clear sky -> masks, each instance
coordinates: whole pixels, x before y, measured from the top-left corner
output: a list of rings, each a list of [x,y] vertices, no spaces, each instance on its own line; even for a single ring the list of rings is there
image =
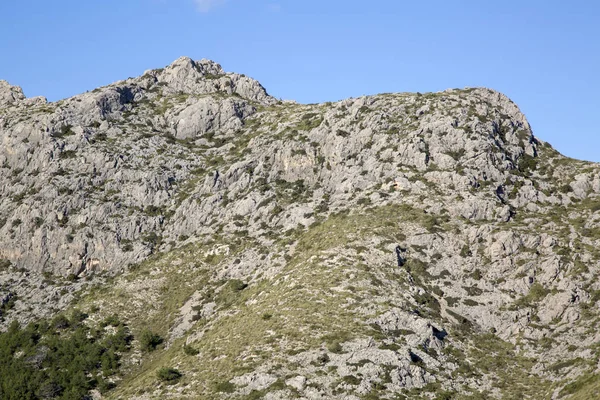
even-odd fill
[[[195,59],[209,58],[221,63],[225,70],[246,74],[259,80],[273,96],[313,103],[384,92],[433,91],[470,86],[486,86],[503,92],[515,101],[527,116],[537,136],[568,156],[600,162],[600,1],[528,0],[515,1],[459,0],[404,1],[400,0],[119,0],[1,0],[0,5],[0,78],[22,87],[27,96],[42,95],[53,101],[122,79],[142,74],[146,69],[163,67],[184,54]]]

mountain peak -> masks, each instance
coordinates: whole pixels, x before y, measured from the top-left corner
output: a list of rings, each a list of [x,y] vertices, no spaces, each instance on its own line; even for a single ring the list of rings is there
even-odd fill
[[[14,103],[25,99],[25,96],[21,88],[21,87],[12,85],[8,82],[4,80],[0,80],[0,105],[6,105]]]
[[[142,78],[151,77],[150,85],[159,84],[173,91],[199,95],[220,92],[230,95],[235,94],[243,98],[263,104],[273,104],[278,101],[269,95],[264,87],[256,80],[240,74],[225,72],[220,64],[208,59],[195,60],[183,55],[164,68],[146,71]]]
[[[183,56],[177,59],[165,68],[177,70],[185,70],[189,71],[194,70],[203,75],[221,75],[226,73],[222,68],[221,65],[211,60],[203,58],[203,59],[195,61],[189,57]]]

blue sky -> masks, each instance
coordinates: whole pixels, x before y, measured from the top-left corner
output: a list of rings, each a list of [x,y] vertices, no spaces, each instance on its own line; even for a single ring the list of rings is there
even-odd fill
[[[27,96],[44,95],[50,100],[56,100],[125,78],[142,74],[145,69],[163,67],[183,54],[195,59],[209,58],[221,63],[226,70],[246,74],[257,79],[276,97],[304,102],[320,102],[383,92],[434,91],[467,86],[486,86],[503,92],[515,101],[527,116],[537,136],[568,156],[600,162],[600,78],[600,1],[489,1],[313,0],[161,0],[7,0],[0,2],[0,78],[22,87]]]

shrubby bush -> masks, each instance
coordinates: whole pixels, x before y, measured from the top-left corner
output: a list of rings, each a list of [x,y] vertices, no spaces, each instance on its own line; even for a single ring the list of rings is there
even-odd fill
[[[129,351],[132,337],[127,327],[121,324],[114,334],[107,334],[103,330],[90,328],[83,322],[84,313],[74,312],[74,319],[70,320],[63,315],[54,318],[51,322],[42,321],[22,327],[15,321],[10,326],[6,332],[0,333],[0,400],[17,400],[46,398],[67,399],[80,399],[85,397],[91,389],[98,388],[103,391],[113,387],[107,378],[118,373],[120,354]]]
[[[140,348],[144,351],[150,352],[156,349],[156,347],[162,343],[163,341],[162,337],[148,330],[144,330],[141,334],[139,339],[140,343]]]
[[[194,356],[198,354],[199,354],[199,350],[189,345],[184,345],[183,348],[184,353],[187,355]]]
[[[181,371],[180,373],[177,369],[171,368],[162,368],[157,371],[157,375],[158,379],[164,382],[173,383],[180,379],[182,376]]]

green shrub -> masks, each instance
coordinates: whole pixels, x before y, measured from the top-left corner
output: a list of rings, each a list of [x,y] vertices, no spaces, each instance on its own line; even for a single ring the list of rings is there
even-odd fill
[[[149,205],[145,207],[143,211],[146,215],[151,216],[159,216],[164,214],[164,210],[160,207],[152,205]]]
[[[468,333],[472,331],[473,329],[473,324],[470,320],[463,316],[449,309],[446,309],[446,311],[451,317],[455,319],[457,324],[456,327],[463,333]]]
[[[440,315],[441,307],[438,300],[432,295],[429,293],[425,292],[422,294],[418,294],[413,295],[414,299],[418,304],[426,309],[433,315]]]
[[[105,320],[101,321],[99,325],[103,328],[107,326],[111,326],[116,327],[122,324],[121,323],[118,317],[116,314],[112,314],[104,319]]]
[[[468,286],[462,286],[462,288],[466,291],[469,296],[479,296],[483,294],[483,290],[479,288],[476,286],[472,286],[466,287]]]
[[[215,389],[217,392],[224,393],[233,393],[235,390],[235,385],[227,381],[228,382],[220,382],[215,385]]]
[[[353,375],[347,375],[342,378],[343,382],[348,384],[357,386],[358,385],[362,382],[361,379]]]
[[[313,129],[317,127],[322,123],[323,119],[322,117],[315,113],[305,113],[301,118],[300,123],[296,127],[297,130],[303,130],[308,131]]]
[[[465,153],[465,149],[461,149],[457,151],[447,151],[446,154],[450,156],[455,160],[458,161],[463,157]]]
[[[563,185],[558,188],[559,192],[564,194],[568,193],[572,191],[571,187],[569,184],[565,184]]]
[[[233,304],[240,294],[248,285],[240,280],[236,279],[231,279],[224,285],[218,294],[216,298],[217,303],[224,307],[228,307]]]
[[[72,150],[65,150],[59,154],[59,159],[71,159],[75,157],[76,156],[76,152]]]
[[[465,245],[463,245],[460,252],[460,256],[463,257],[467,257],[472,255],[470,248],[466,243]]]
[[[535,157],[527,155],[528,154],[523,154],[520,159],[518,163],[518,169],[521,174],[525,176],[527,176],[533,171],[537,168],[538,161]]]
[[[546,297],[546,296],[551,291],[543,287],[540,283],[536,282],[531,287],[528,295],[533,301],[537,301],[541,300]]]
[[[330,352],[338,354],[343,352],[343,349],[340,343],[336,341],[335,341],[327,344],[327,348]]]
[[[483,276],[483,275],[481,271],[482,270],[476,269],[469,275],[475,280],[481,280]]]
[[[4,300],[5,301],[0,302],[0,322],[2,319],[2,315],[10,310],[14,308],[16,301],[18,297],[15,293],[9,293],[8,299]]]
[[[34,222],[36,226],[37,228],[38,226],[38,228],[42,226],[44,222],[44,219],[40,217],[35,217]]]
[[[522,307],[531,306],[532,303],[538,302],[546,297],[550,292],[551,290],[544,288],[540,283],[536,282],[530,287],[529,293],[525,296],[515,301],[515,306]]]
[[[0,259],[0,271],[4,271],[9,269],[12,265],[11,261],[6,259]]]
[[[183,348],[184,353],[187,355],[194,356],[198,354],[199,354],[199,350],[193,347],[188,345],[184,345]]]
[[[90,143],[93,144],[97,142],[105,141],[107,139],[107,135],[104,133],[97,133],[90,139]]]
[[[74,309],[71,314],[71,321],[72,321],[76,323],[81,322],[87,319],[89,315],[85,313],[78,309]]]
[[[64,315],[63,314],[59,314],[52,320],[51,325],[54,329],[65,329],[69,327],[70,326],[70,322],[68,318]]]
[[[440,393],[437,393],[435,399],[433,400],[452,400],[456,398],[457,393],[454,391],[444,391]]]
[[[150,331],[146,329],[142,331],[139,341],[140,343],[140,348],[144,351],[149,352],[153,351],[163,342],[163,338],[157,334]]]
[[[372,204],[371,199],[368,197],[361,197],[357,202],[358,205],[362,205],[367,206]]]
[[[321,353],[317,358],[317,360],[316,360],[319,365],[324,365],[331,360],[327,353]]]
[[[158,379],[164,382],[173,383],[177,382],[182,376],[182,373],[176,369],[172,368],[163,367],[157,371],[157,375]]]
[[[8,400],[59,398],[64,399],[78,399],[87,398],[90,390],[97,388],[104,392],[111,389],[114,385],[108,382],[106,378],[119,372],[119,354],[129,351],[130,336],[126,327],[121,328],[115,335],[109,335],[100,330],[90,328],[74,320],[70,321],[63,315],[50,322],[43,320],[22,327],[14,321],[5,332],[0,333],[0,399]],[[63,328],[58,332],[53,325],[59,322]],[[82,319],[82,315],[75,315],[78,321]]]
[[[72,131],[72,125],[68,124],[63,126],[59,132],[54,132],[51,137],[60,138],[61,138],[74,135],[76,133]]]
[[[162,236],[158,235],[154,232],[150,232],[142,236],[142,240],[147,243],[151,245],[153,247],[157,247],[161,244],[163,239]]]

